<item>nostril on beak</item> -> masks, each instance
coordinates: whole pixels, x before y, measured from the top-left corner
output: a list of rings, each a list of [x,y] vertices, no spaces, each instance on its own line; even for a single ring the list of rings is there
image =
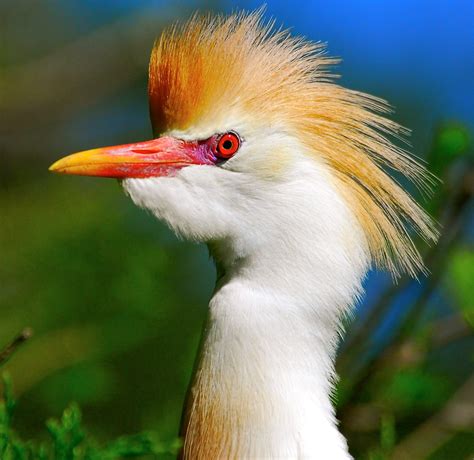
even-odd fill
[[[134,153],[146,155],[153,154],[157,153],[156,149],[132,149],[134,150],[130,150]]]

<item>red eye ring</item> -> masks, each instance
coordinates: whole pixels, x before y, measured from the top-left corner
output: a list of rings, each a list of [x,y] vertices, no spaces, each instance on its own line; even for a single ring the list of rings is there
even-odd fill
[[[232,157],[239,149],[241,144],[241,140],[237,134],[233,132],[228,133],[224,134],[219,138],[217,145],[216,152],[218,156],[227,159]]]

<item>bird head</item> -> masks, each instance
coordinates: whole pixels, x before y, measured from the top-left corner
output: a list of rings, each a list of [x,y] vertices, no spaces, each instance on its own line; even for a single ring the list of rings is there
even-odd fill
[[[403,134],[402,128],[381,114],[389,109],[382,100],[338,86],[327,69],[338,60],[327,57],[322,46],[273,28],[273,24],[263,22],[261,12],[248,14],[238,13],[230,16],[194,17],[185,24],[174,26],[163,33],[153,48],[149,69],[149,91],[150,113],[155,138],[145,142],[95,149],[70,155],[53,164],[50,169],[58,173],[118,178],[135,203],[149,210],[179,233],[192,240],[230,244],[239,255],[269,238],[278,239],[283,245],[288,238],[304,237],[321,245],[326,241],[340,242],[343,252],[355,245],[362,246],[368,261],[387,267],[394,273],[405,271],[415,273],[423,265],[409,235],[413,229],[427,239],[436,237],[430,219],[398,183],[387,174],[387,169],[397,170],[423,188],[427,183],[427,172],[403,150],[391,143],[388,137]]]

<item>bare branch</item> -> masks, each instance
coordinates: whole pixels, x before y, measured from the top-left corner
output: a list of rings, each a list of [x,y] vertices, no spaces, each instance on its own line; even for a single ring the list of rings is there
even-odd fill
[[[31,337],[33,333],[32,328],[26,328],[13,339],[0,353],[0,366],[4,364],[18,348],[20,346]]]

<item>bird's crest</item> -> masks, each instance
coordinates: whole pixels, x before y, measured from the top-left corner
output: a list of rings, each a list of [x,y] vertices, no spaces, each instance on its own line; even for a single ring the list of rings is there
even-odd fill
[[[405,134],[405,129],[381,115],[389,111],[389,106],[382,99],[344,88],[334,83],[334,78],[327,69],[339,60],[324,56],[324,45],[289,35],[289,31],[275,30],[272,22],[264,24],[260,10],[251,14],[239,13],[228,16],[194,17],[188,22],[165,31],[156,43],[152,53],[149,72],[149,92],[152,123],[156,133],[174,129],[184,130],[198,122],[215,119],[236,108],[278,125],[283,121],[288,132],[292,133],[316,156],[330,168],[341,192],[354,211],[365,232],[372,258],[377,265],[388,268],[395,275],[405,271],[413,275],[424,267],[419,254],[410,237],[412,230],[427,240],[435,240],[436,231],[430,218],[394,178],[387,173],[387,169],[406,176],[423,191],[429,190],[431,179],[425,168],[389,140],[387,136],[399,138]]]

